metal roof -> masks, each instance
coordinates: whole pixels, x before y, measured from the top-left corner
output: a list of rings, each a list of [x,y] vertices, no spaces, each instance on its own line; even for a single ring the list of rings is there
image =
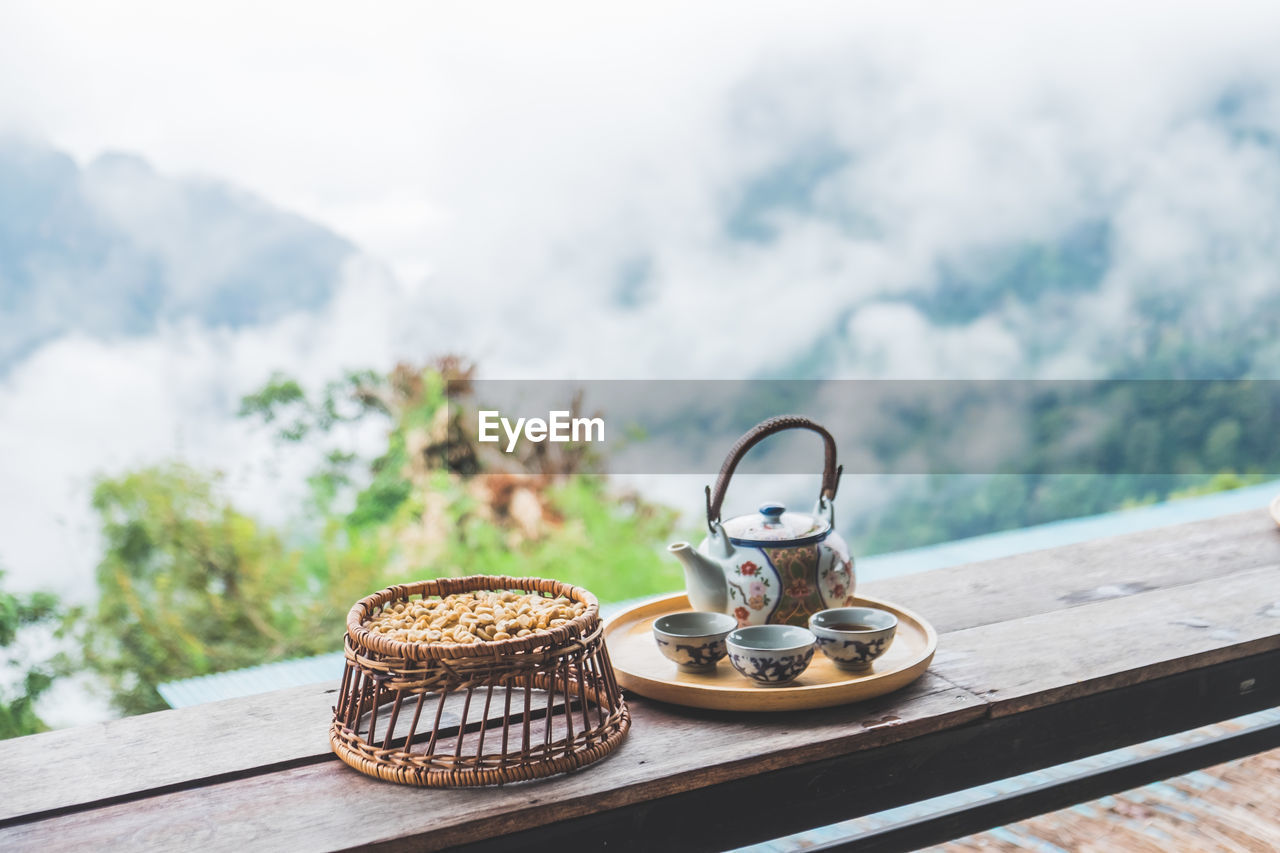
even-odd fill
[[[179,680],[159,685],[158,690],[164,700],[174,709],[220,700],[258,694],[291,687],[339,680],[343,669],[343,653],[335,652],[310,657],[274,662],[253,667]]]

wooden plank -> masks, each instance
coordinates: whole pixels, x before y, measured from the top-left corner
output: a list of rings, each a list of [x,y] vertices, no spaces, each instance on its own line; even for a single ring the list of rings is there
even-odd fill
[[[1280,596],[1280,564],[1193,583],[949,633],[942,637],[931,671],[991,702],[991,716],[996,717],[1280,648],[1280,607],[1274,603]]]
[[[439,829],[433,840],[466,840],[663,796],[908,738],[975,720],[985,713],[984,702],[964,689],[981,693],[1001,716],[1272,648],[1279,632],[1280,536],[1264,513],[1244,514],[867,585],[874,592],[919,610],[944,632],[932,673],[906,691],[866,705],[774,717],[716,715],[635,701],[636,727],[621,751],[601,765],[561,779],[496,790],[436,792],[411,790],[367,780],[333,761],[325,737],[333,686],[298,689],[0,743],[0,764],[7,779],[29,780],[0,798],[0,813],[18,822],[0,832],[0,848],[9,842],[57,847],[107,838],[131,846],[174,846],[187,828],[212,846],[240,846],[256,826],[256,839],[293,847],[293,837],[273,834],[277,816],[283,829],[298,826],[304,847],[342,846],[328,837],[377,841],[376,832],[347,824],[377,825],[395,811],[396,839]],[[139,800],[32,821],[21,816],[145,796]],[[1110,643],[1095,642],[1099,628],[1112,632]],[[241,791],[263,798],[263,805],[246,803]],[[206,822],[206,801],[217,821]],[[366,798],[384,811],[364,808]]]
[[[21,785],[11,784],[0,799],[0,822],[21,816],[241,773],[247,768],[279,768],[292,766],[329,752],[327,726],[338,685],[322,684],[137,716],[0,742],[0,764],[6,781],[23,780]]]
[[[333,759],[327,735],[337,684],[319,684],[118,720],[93,726],[47,733],[32,737],[0,741],[0,767],[33,781],[0,803],[0,826],[19,818],[123,800],[177,787],[187,787]],[[441,717],[441,735],[452,735],[460,720],[465,693],[448,696]],[[42,771],[50,765],[86,777],[86,783],[70,786]],[[478,727],[482,713],[473,706],[468,715],[470,730]],[[430,728],[420,725],[414,742],[426,742]],[[545,712],[545,702],[539,701],[531,716],[541,718]],[[489,720],[501,720],[503,709],[491,709]],[[368,726],[367,713],[361,721],[362,733]],[[399,732],[407,732],[407,722],[400,723]],[[384,706],[381,719],[385,728],[387,711]],[[428,706],[434,714],[435,700],[430,698]],[[118,772],[119,767],[130,767],[130,773]]]
[[[896,578],[878,580],[859,585],[859,592],[887,599],[921,613],[942,633],[1012,620],[1235,574],[1266,566],[1280,565],[1280,533],[1264,508],[1241,513]]]
[[[651,850],[716,851],[760,842],[1039,769],[1271,707],[1280,703],[1280,680],[1263,681],[1250,693],[1241,695],[1236,686],[1251,673],[1280,671],[1280,650],[1021,713],[955,727],[875,749],[765,773],[519,833],[460,847],[457,853],[561,853],[565,850],[646,853]],[[415,850],[415,838],[404,838],[376,846],[377,853]],[[905,850],[915,846],[896,845],[888,849]]]
[[[928,675],[902,692],[859,705],[779,715],[731,715],[665,706],[640,700],[633,703],[634,729],[619,750],[601,763],[563,777],[493,789],[449,790],[414,789],[368,779],[334,760],[0,828],[0,849],[73,849],[83,845],[169,850],[179,843],[215,850],[273,847],[314,850],[353,847],[397,838],[416,837],[425,848],[437,848],[525,829],[721,782],[909,739],[976,720],[985,714],[983,702],[943,681]]]

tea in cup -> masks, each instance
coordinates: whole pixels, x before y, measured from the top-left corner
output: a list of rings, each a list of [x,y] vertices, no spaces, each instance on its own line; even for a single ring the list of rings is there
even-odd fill
[[[846,607],[823,610],[810,617],[809,626],[816,638],[818,648],[840,668],[852,671],[866,671],[871,668],[872,662],[886,652],[894,640],[898,619],[893,613],[873,607]]]

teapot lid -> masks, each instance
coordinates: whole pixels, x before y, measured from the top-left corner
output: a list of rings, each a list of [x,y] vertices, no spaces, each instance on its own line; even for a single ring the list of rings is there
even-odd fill
[[[808,514],[787,511],[784,505],[777,503],[764,503],[759,508],[758,513],[734,517],[724,522],[723,527],[732,543],[738,545],[753,545],[771,547],[785,547],[811,544],[822,541],[831,533],[831,526],[828,521]]]

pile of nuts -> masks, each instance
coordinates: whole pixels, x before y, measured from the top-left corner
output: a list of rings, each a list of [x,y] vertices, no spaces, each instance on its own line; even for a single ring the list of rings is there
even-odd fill
[[[562,625],[585,612],[587,604],[572,601],[564,596],[549,598],[535,593],[523,594],[508,590],[499,592],[483,591],[449,595],[439,599],[400,601],[387,605],[383,611],[362,623],[369,631],[403,642],[466,644],[530,636],[534,632]]]

